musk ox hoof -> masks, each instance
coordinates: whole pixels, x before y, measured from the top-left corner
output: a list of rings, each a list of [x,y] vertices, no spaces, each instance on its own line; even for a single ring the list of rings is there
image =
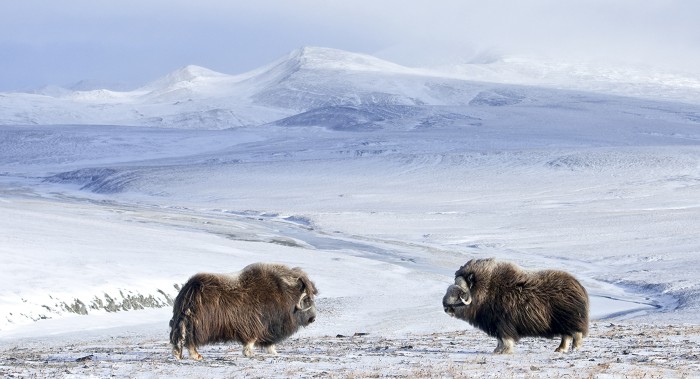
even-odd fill
[[[252,343],[249,343],[244,346],[243,353],[244,356],[250,358],[254,356],[254,342],[250,342]]]
[[[573,336],[562,336],[560,345],[554,352],[564,352],[564,353],[569,351],[569,346],[573,340],[573,350],[579,350],[582,344],[583,335],[581,332],[573,333]]]
[[[579,350],[581,347],[583,339],[583,333],[581,332],[575,332],[573,336],[573,349],[575,350]]]
[[[498,339],[498,344],[496,348],[493,353],[496,354],[512,354],[514,350],[514,341],[509,339]]]
[[[496,348],[493,353],[494,354],[499,354],[508,355],[513,354],[514,350],[512,349],[502,349]]]
[[[196,346],[189,346],[188,349],[190,359],[192,359],[198,361],[202,359],[202,355],[196,350]]]
[[[564,353],[568,351],[569,349],[570,342],[572,338],[573,337],[567,336],[562,336],[560,345],[555,349],[555,352],[560,352]]]

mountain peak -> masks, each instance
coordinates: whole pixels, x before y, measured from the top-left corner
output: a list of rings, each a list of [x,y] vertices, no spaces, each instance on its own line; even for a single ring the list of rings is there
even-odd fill
[[[219,79],[231,77],[229,75],[221,73],[196,65],[187,65],[172,72],[159,79],[156,80],[145,86],[146,89],[163,89],[167,88],[191,86],[192,84],[210,81],[213,79]]]
[[[287,59],[298,62],[299,66],[303,68],[310,69],[342,70],[355,71],[378,71],[389,72],[412,73],[412,69],[365,54],[346,51],[337,49],[320,47],[306,46],[293,51],[288,55]]]
[[[177,76],[184,80],[193,80],[202,77],[218,77],[227,76],[226,74],[220,73],[200,66],[194,65],[188,65],[174,71],[169,75]]]

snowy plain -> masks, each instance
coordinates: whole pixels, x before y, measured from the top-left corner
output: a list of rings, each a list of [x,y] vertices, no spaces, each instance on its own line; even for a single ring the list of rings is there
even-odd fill
[[[191,65],[132,92],[90,91],[0,94],[0,255],[2,263],[0,306],[0,374],[20,377],[41,376],[210,377],[215,376],[304,377],[458,377],[462,376],[577,377],[698,377],[700,283],[697,272],[700,255],[700,112],[692,87],[651,100],[658,86],[645,87],[644,96],[621,97],[613,91],[583,92],[572,78],[569,90],[547,87],[485,82],[401,67],[372,57],[328,49],[306,47],[251,73],[231,77]],[[180,284],[197,271],[234,272],[255,261],[274,261],[304,268],[320,289],[317,321],[279,346],[280,355],[244,359],[237,345],[216,345],[202,349],[205,362],[174,362],[167,343],[170,306]],[[458,266],[479,256],[511,260],[528,269],[563,269],[576,275],[591,295],[592,332],[579,353],[555,354],[556,341],[525,338],[510,357],[490,356],[496,341],[442,312],[441,299]],[[605,90],[623,85],[609,80]]]

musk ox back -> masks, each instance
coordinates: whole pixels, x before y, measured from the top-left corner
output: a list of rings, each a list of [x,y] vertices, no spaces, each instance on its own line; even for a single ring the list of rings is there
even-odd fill
[[[445,312],[452,316],[466,321],[499,340],[494,353],[512,353],[514,344],[522,337],[561,337],[561,342],[556,352],[567,352],[572,339],[575,350],[581,346],[582,338],[588,334],[589,308],[589,300],[585,288],[572,276],[566,272],[553,270],[533,271],[525,271],[512,263],[499,261],[492,259],[476,259],[468,262],[455,273],[455,283],[449,287],[443,299],[443,305]]]
[[[248,266],[236,275],[199,273],[190,278],[180,291],[174,302],[173,315],[170,325],[170,340],[175,358],[182,359],[184,346],[188,349],[190,358],[198,360],[202,358],[196,348],[209,343],[236,341],[244,345],[243,354],[249,357],[253,355],[254,346],[264,347],[269,353],[276,354],[275,344],[294,334],[300,326],[306,326],[315,321],[316,311],[314,300],[317,290],[314,284],[300,268],[291,268],[278,264],[257,263]]]

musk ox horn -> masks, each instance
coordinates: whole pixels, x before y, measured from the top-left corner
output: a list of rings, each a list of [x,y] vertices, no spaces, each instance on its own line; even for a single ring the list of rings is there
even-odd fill
[[[312,305],[310,306],[305,308],[303,307],[303,303],[304,299],[309,295],[305,292],[300,296],[300,298],[295,308],[300,311],[305,312],[309,310],[314,306]]]
[[[466,292],[468,291],[468,286],[466,280],[461,276],[457,276],[455,279],[455,285],[459,286],[462,289]]]
[[[461,289],[463,293],[463,294],[459,296],[460,301],[465,305],[469,305],[472,303],[472,299],[470,295],[469,294],[469,287],[465,279],[461,276],[457,276],[455,279],[455,285]],[[469,295],[466,300],[465,295]]]

